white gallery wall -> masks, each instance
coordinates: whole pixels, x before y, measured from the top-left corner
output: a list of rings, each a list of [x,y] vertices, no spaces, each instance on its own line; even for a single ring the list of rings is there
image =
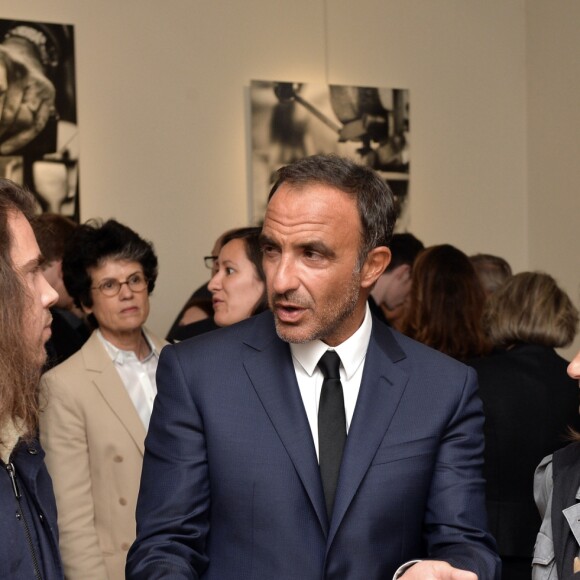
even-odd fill
[[[578,228],[580,196],[573,190],[579,168],[573,156],[580,146],[580,113],[576,106],[579,38],[576,32],[580,9],[576,0],[367,0],[228,0],[101,0],[92,3],[75,0],[0,0],[0,17],[75,24],[79,126],[81,134],[81,218],[115,217],[154,242],[160,258],[160,274],[153,300],[150,327],[163,335],[185,299],[208,277],[202,262],[220,231],[248,223],[247,87],[252,79],[410,88],[412,156],[409,229],[429,245],[448,241],[468,253],[483,252],[504,255],[516,271],[541,268],[557,276],[578,303],[580,281]]]
[[[580,108],[579,104],[580,86],[580,37],[578,33],[580,25],[580,3],[573,0],[559,0],[555,3],[544,0],[527,1],[527,143],[528,153],[527,158],[528,238],[529,268],[545,270],[554,276],[567,290],[577,306],[580,304]],[[580,349],[580,334],[573,345],[563,353],[569,357]]]

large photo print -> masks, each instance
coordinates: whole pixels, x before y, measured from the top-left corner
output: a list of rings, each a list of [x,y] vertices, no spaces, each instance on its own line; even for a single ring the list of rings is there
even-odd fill
[[[13,180],[31,190],[36,197],[39,212],[61,213],[78,221],[79,215],[78,140],[73,25],[1,19],[0,27],[0,175]]]
[[[398,229],[404,228],[409,190],[410,150],[409,127],[409,90],[397,89],[288,82],[252,81],[250,87],[251,127],[251,161],[252,189],[250,197],[250,216],[253,223],[258,224],[262,221],[273,174],[280,167],[308,155],[320,153],[334,153],[349,157],[378,171],[388,182],[395,195],[399,212]]]

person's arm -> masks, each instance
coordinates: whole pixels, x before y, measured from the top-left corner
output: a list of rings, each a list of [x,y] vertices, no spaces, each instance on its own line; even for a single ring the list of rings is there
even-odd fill
[[[54,371],[44,376],[41,382],[41,401],[47,402],[40,415],[40,439],[46,454],[46,463],[52,479],[57,503],[61,553],[66,577],[72,579],[81,578],[85,580],[106,580],[108,576],[95,527],[94,508],[90,474],[89,453],[83,416],[86,411],[82,409],[72,392],[80,385],[66,385],[59,381],[58,375]]]
[[[468,368],[460,401],[442,437],[425,512],[424,526],[428,557],[433,558],[412,565],[400,576],[401,580],[486,580],[500,579],[501,566],[493,538],[487,531],[484,481],[482,477],[483,451],[483,415],[481,402],[477,394],[477,382],[474,369]]]
[[[157,385],[158,391],[145,444],[146,449],[137,509],[137,539],[129,551],[125,576],[129,580],[153,580],[168,578],[173,580],[198,579],[209,565],[205,547],[209,524],[210,486],[203,420],[195,403],[176,354],[176,347],[168,346],[161,353],[157,374]]]

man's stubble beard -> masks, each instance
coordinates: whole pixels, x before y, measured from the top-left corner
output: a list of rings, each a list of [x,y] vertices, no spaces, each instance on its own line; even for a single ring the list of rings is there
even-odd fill
[[[351,316],[355,309],[360,295],[360,281],[361,277],[360,272],[356,271],[352,275],[345,289],[344,299],[339,302],[337,301],[332,304],[323,311],[318,313],[319,315],[309,333],[303,336],[297,336],[292,332],[292,328],[299,329],[299,326],[293,327],[287,331],[282,323],[274,315],[276,331],[280,339],[286,342],[296,344],[309,342],[318,339],[323,341],[334,333],[340,326],[343,322]],[[293,299],[292,292],[284,295],[287,300],[295,302],[299,304],[300,300]]]

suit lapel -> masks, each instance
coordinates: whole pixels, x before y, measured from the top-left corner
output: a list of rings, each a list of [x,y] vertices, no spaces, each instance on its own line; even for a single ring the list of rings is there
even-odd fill
[[[255,334],[246,342],[248,348],[244,358],[244,366],[259,398],[290,458],[303,484],[325,533],[328,529],[328,523],[316,452],[312,438],[312,434],[298,386],[288,344],[279,339],[275,333],[271,316],[261,316],[256,319]]]
[[[95,332],[94,332],[81,350],[88,375],[113,413],[119,420],[134,441],[142,456],[144,452],[144,442],[146,431],[117,371]]]
[[[406,356],[397,343],[389,329],[384,325],[373,320],[373,329],[366,358],[359,394],[344,450],[328,541],[329,546],[373,459],[377,450],[387,431],[408,381],[408,375],[394,364]]]

